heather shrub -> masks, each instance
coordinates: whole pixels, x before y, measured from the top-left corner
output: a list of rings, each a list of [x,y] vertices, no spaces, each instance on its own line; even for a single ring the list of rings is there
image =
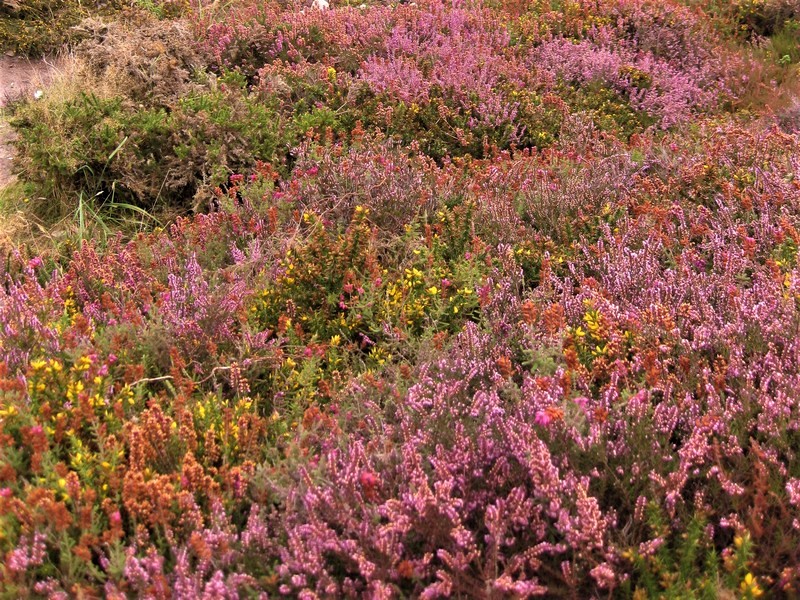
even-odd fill
[[[169,229],[99,246],[84,243],[60,271],[16,253],[0,294],[4,358],[0,423],[0,515],[4,523],[5,589],[76,590],[137,594],[150,589],[301,594],[457,595],[479,587],[500,594],[708,596],[721,589],[777,592],[797,583],[797,483],[794,391],[798,384],[797,329],[798,163],[785,149],[797,136],[713,124],[690,135],[683,131],[629,150],[599,136],[563,138],[563,147],[539,154],[437,164],[376,140],[303,149],[288,180],[263,162],[252,176],[235,175],[214,196],[220,211],[179,220]],[[395,173],[410,189],[408,217],[398,220],[399,193],[376,183]],[[347,174],[358,168],[360,186],[344,187]],[[592,155],[578,161],[577,142]]]
[[[493,539],[477,533],[484,522],[474,516],[461,521],[468,507],[492,505],[470,502],[468,478],[473,457],[483,464],[477,473],[508,476],[514,463],[497,466],[485,452],[495,450],[510,458],[515,450],[492,445],[492,434],[473,435],[471,427],[481,426],[483,415],[501,414],[504,441],[518,440],[528,423],[538,424],[535,435],[557,450],[559,467],[588,478],[587,496],[598,511],[595,523],[613,523],[613,543],[635,548],[620,554],[603,556],[599,540],[597,561],[582,573],[596,585],[614,588],[627,580],[615,577],[615,568],[630,573],[629,588],[680,594],[689,584],[702,596],[714,593],[713,569],[724,569],[727,585],[755,593],[760,585],[747,566],[753,551],[747,540],[765,534],[764,519],[777,518],[786,502],[786,477],[757,438],[783,431],[772,419],[784,420],[764,405],[743,400],[756,392],[753,353],[771,352],[783,364],[793,364],[796,345],[783,337],[779,323],[796,322],[794,300],[784,298],[784,278],[770,275],[758,249],[774,235],[753,222],[755,238],[742,239],[736,219],[711,220],[711,213],[686,206],[652,228],[658,210],[622,224],[623,241],[609,236],[596,246],[605,250],[576,261],[588,270],[573,274],[587,285],[579,290],[563,287],[563,312],[554,309],[548,296],[558,281],[547,277],[531,301],[518,298],[517,284],[502,281],[479,292],[492,339],[479,344],[469,326],[461,335],[470,340],[466,350],[455,341],[426,389],[424,367],[402,402],[388,404],[389,423],[407,410],[426,426],[384,424],[356,437],[349,451],[334,450],[337,462],[326,461],[326,468],[340,483],[321,482],[303,490],[300,519],[289,550],[304,559],[282,565],[284,574],[302,573],[293,583],[323,593],[404,588],[403,572],[412,567],[415,583],[428,582],[427,594],[455,593],[474,576],[484,585],[500,585],[487,577],[497,571],[469,561],[487,555],[469,541]],[[563,355],[554,374],[531,373],[518,359],[544,342],[561,326],[565,333]],[[408,457],[433,456],[429,470],[399,477],[385,454],[372,455],[364,448],[388,446],[371,438],[389,435],[391,449],[411,440],[397,456],[402,469],[415,469],[418,463]],[[674,268],[666,258],[684,228],[703,238],[694,242],[711,254],[701,260],[692,252]],[[786,559],[754,558],[784,584],[793,576],[792,541],[779,542]],[[559,585],[543,556],[559,553],[558,537],[536,547],[547,548],[534,564],[548,575],[551,587]],[[744,315],[771,297],[768,313],[758,309],[761,334],[756,338]],[[792,373],[769,394],[780,405],[798,374]],[[719,326],[714,333],[691,315],[694,310],[712,311]],[[744,404],[725,405],[723,391],[735,386]],[[562,564],[563,584],[582,568],[579,562]],[[424,518],[432,514],[452,532],[444,537]],[[743,270],[737,261],[751,261],[744,270],[754,272],[749,281],[738,279]],[[394,548],[396,573],[384,559],[387,548]],[[677,518],[688,537],[671,537]],[[519,571],[511,579],[519,585],[534,585]],[[435,477],[436,484],[420,499],[427,477]],[[422,529],[430,533],[411,542],[404,537]],[[674,351],[674,369],[663,359],[654,358]],[[486,362],[476,361],[472,352],[489,351]],[[423,449],[427,434],[436,440],[436,448]],[[393,487],[414,480],[413,492]],[[517,421],[508,410],[531,411]],[[471,419],[460,431],[459,410]],[[728,290],[734,288],[740,301],[731,304]],[[680,385],[704,390],[675,393]],[[348,486],[360,493],[359,501],[349,497]],[[617,371],[620,360],[629,363],[631,370]],[[505,263],[504,273],[515,273],[513,263]],[[761,217],[773,209],[759,203]],[[469,446],[473,439],[485,440],[479,448]],[[682,299],[666,300],[668,289]],[[676,455],[664,463],[662,451]],[[706,520],[713,513],[716,525],[709,527]],[[457,500],[447,493],[459,489]]]
[[[359,121],[368,131],[375,127],[409,145],[412,141],[435,159],[460,155],[484,156],[491,147],[547,147],[557,138],[564,110],[587,112],[600,127],[627,136],[654,124],[667,128],[687,119],[692,112],[715,108],[722,95],[733,94],[719,80],[727,77],[732,65],[723,68],[715,57],[721,50],[718,40],[687,11],[650,5],[608,7],[615,15],[585,22],[592,13],[588,4],[580,8],[580,27],[524,33],[500,10],[479,6],[449,7],[435,1],[423,6],[358,10],[343,8],[326,15],[316,11],[300,14],[266,3],[233,12],[226,22],[211,25],[205,32],[205,47],[222,68],[238,69],[251,81],[257,78],[263,91],[280,95],[290,104],[300,128],[313,102],[323,102],[339,116],[326,124],[336,131],[350,129]],[[561,12],[531,7],[539,22],[555,24],[566,16]],[[610,53],[607,48],[612,42],[620,49]],[[562,70],[563,64],[573,65],[569,74]],[[567,24],[576,16],[567,10]]]
[[[583,41],[576,44],[565,40],[556,40],[544,44],[535,51],[533,64],[545,73],[566,83],[579,86],[579,91],[586,83],[600,86],[597,93],[602,93],[602,86],[608,86],[626,98],[632,109],[643,112],[665,128],[687,120],[693,110],[701,110],[709,105],[716,96],[710,88],[714,83],[714,73],[706,80],[696,80],[654,57],[645,55],[641,58],[611,44],[612,39],[604,40],[598,42]],[[610,114],[621,113],[617,119],[631,120],[631,116],[624,115],[624,105],[610,106]],[[609,103],[607,98],[598,108],[606,108]]]
[[[293,168],[298,147],[309,140],[325,146],[334,143],[358,144],[363,135],[377,133],[405,146],[411,145],[443,165],[452,157],[490,158],[501,152],[549,148],[559,141],[566,124],[577,115],[602,131],[627,139],[652,127],[670,129],[699,113],[716,111],[737,92],[729,76],[735,60],[717,61],[720,43],[689,11],[647,4],[608,6],[611,17],[592,20],[591,5],[557,9],[530,8],[543,25],[553,26],[563,17],[564,29],[522,33],[504,10],[487,6],[448,6],[437,1],[419,6],[352,8],[302,12],[270,2],[236,7],[217,24],[197,19],[202,40],[193,44],[191,27],[183,22],[165,22],[141,17],[122,34],[122,25],[86,22],[91,38],[79,47],[86,69],[73,75],[97,83],[91,93],[70,88],[60,96],[21,106],[14,122],[19,132],[19,169],[46,202],[35,202],[39,216],[54,219],[74,212],[76,199],[92,199],[92,210],[100,216],[113,204],[125,204],[151,212],[178,212],[212,206],[215,187],[228,188],[230,174],[250,174],[259,161],[268,163],[285,175]]]
[[[294,166],[292,185],[283,186],[279,193],[282,205],[312,210],[318,213],[326,223],[341,227],[350,223],[355,214],[356,206],[369,211],[369,222],[376,227],[383,238],[401,234],[406,226],[423,215],[432,215],[437,207],[438,195],[436,176],[439,172],[431,160],[419,152],[409,153],[402,146],[369,138],[355,130],[349,149],[340,145],[329,149],[307,144],[301,148]]]
[[[630,155],[616,156],[610,155],[594,164],[585,166],[566,160],[562,162],[554,160],[553,168],[545,174],[539,173],[535,176],[530,168],[522,169],[526,179],[519,187],[518,210],[522,221],[533,230],[549,237],[562,246],[570,240],[584,235],[588,239],[595,238],[600,227],[608,224],[615,225],[621,216],[617,203],[626,196],[635,184],[637,174],[642,168],[632,161]]]
[[[359,68],[362,56],[376,50],[391,25],[393,15],[402,15],[409,12],[409,7],[399,7],[396,13],[389,6],[375,6],[366,11],[346,7],[327,13],[320,11],[298,11],[275,2],[260,2],[236,6],[219,22],[210,22],[202,33],[202,45],[216,60],[220,68],[239,68],[248,78],[255,78],[259,70],[266,65],[278,62],[293,65],[322,63],[344,72],[354,72]]]

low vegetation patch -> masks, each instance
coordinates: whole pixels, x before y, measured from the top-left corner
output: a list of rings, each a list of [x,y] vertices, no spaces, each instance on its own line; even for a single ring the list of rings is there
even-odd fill
[[[787,35],[798,15],[790,2],[727,4],[649,1],[340,3],[327,10],[281,2],[248,2],[220,6],[148,4],[124,21],[86,20],[72,60],[40,98],[12,106],[20,179],[1,196],[6,222],[28,219],[28,234],[7,240],[0,278],[0,595],[64,598],[421,597],[791,598],[800,585],[800,403],[800,161],[800,120],[792,98],[796,47]]]

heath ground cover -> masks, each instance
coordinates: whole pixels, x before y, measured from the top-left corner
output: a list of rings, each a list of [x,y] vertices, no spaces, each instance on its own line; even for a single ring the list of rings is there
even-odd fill
[[[412,598],[721,598],[794,597],[800,584],[800,120],[795,84],[800,6],[788,1],[704,3],[631,0],[430,2],[335,4],[328,10],[267,1],[192,6],[140,5],[117,21],[84,20],[70,68],[39,100],[14,105],[19,181],[2,195],[3,211],[25,215],[25,226],[9,234],[0,272],[0,596],[67,598]]]

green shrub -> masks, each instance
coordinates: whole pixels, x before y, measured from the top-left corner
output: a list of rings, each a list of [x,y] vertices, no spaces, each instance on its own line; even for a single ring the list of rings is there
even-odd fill
[[[770,36],[780,31],[788,20],[800,16],[800,3],[796,0],[739,0],[735,5],[736,15],[741,26],[757,36]]]
[[[460,331],[466,321],[480,318],[479,300],[476,289],[485,282],[491,263],[486,253],[455,252],[455,247],[469,247],[474,211],[459,207],[440,211],[434,223],[420,216],[405,228],[405,233],[389,245],[379,239],[368,208],[357,206],[349,226],[338,230],[327,227],[320,215],[305,211],[301,218],[302,239],[288,249],[280,263],[279,273],[257,294],[250,307],[249,322],[254,331],[273,331],[288,339],[286,361],[279,369],[251,379],[263,381],[257,391],[269,396],[287,383],[289,398],[309,400],[318,398],[327,385],[321,381],[334,382],[347,368],[363,372],[414,359],[414,354],[428,343],[439,343],[453,333]],[[320,353],[302,353],[295,350],[314,346]]]
[[[775,59],[781,64],[797,64],[800,60],[800,19],[795,19],[791,20],[787,20],[774,35],[770,38],[769,45],[769,49],[773,54]]]
[[[104,97],[84,92],[58,103],[32,103],[19,108],[12,122],[18,133],[18,164],[25,180],[35,185],[41,200],[36,208],[40,217],[51,220],[68,214],[81,194],[96,198],[100,208],[107,201],[125,202],[149,210],[185,210],[209,197],[208,189],[225,183],[230,174],[246,170],[258,160],[278,161],[279,121],[272,110],[246,94],[243,89],[221,86],[188,96],[171,110],[137,105],[119,96]]]

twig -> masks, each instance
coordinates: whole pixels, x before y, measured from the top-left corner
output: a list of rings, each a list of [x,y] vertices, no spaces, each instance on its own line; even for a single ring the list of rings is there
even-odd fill
[[[169,375],[151,378],[143,378],[126,385],[129,387],[144,383],[148,383],[168,380],[172,380],[174,376]]]

